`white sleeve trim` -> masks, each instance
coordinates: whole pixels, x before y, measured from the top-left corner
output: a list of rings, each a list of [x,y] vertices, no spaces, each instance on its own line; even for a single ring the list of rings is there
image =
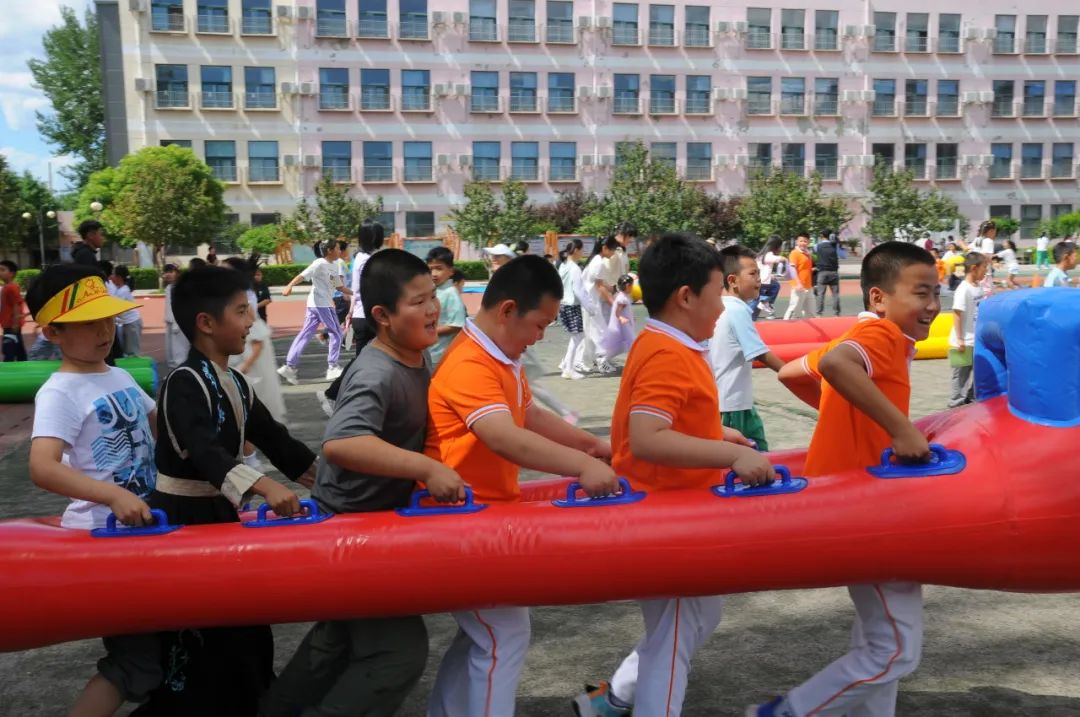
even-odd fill
[[[863,361],[868,377],[873,378],[873,364],[866,350],[858,343],[852,340],[847,340],[840,343],[839,345],[845,345],[850,346],[858,352]]]
[[[510,412],[509,406],[504,403],[498,403],[485,406],[475,410],[466,417],[465,422],[467,428],[471,429],[472,425],[479,419],[491,414],[501,412]]]
[[[221,492],[235,507],[239,507],[250,495],[252,486],[263,477],[263,473],[245,464],[241,463],[233,467],[226,475],[222,483]]]
[[[629,412],[630,415],[647,415],[662,419],[669,424],[673,424],[673,416],[668,412],[652,406],[644,405],[634,405]]]

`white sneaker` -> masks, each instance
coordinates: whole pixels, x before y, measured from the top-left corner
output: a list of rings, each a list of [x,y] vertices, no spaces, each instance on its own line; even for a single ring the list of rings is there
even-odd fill
[[[583,375],[585,375],[591,372],[590,368],[581,363],[578,363],[574,365],[572,370]]]
[[[319,402],[322,409],[328,418],[332,416],[335,406],[335,401],[333,401],[326,396],[325,391],[320,389],[315,391],[315,394]]]
[[[278,375],[285,379],[288,382],[293,385],[298,385],[298,379],[297,370],[285,364],[277,370]]]
[[[329,381],[333,381],[342,375],[343,371],[343,367],[334,365],[328,368],[328,369],[325,375],[325,380]]]
[[[563,379],[574,380],[580,380],[586,378],[585,374],[584,374],[572,369],[568,371],[566,370],[562,370],[561,376]]]
[[[605,359],[597,359],[596,364],[597,370],[603,373],[608,374],[617,372],[618,369]]]

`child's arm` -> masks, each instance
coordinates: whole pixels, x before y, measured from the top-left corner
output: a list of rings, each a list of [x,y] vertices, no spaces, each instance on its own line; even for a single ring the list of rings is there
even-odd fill
[[[821,395],[820,382],[816,377],[808,373],[805,367],[804,358],[794,360],[783,365],[778,372],[778,378],[782,384],[798,398],[814,409],[819,409]]]
[[[29,460],[30,476],[35,485],[45,490],[74,499],[84,500],[108,506],[120,522],[132,526],[144,525],[153,520],[148,505],[136,495],[113,482],[95,480],[62,463],[65,442],[59,438],[42,436],[32,439]]]
[[[458,473],[444,464],[429,457],[422,453],[399,448],[374,435],[363,435],[326,441],[323,445],[323,459],[350,471],[399,479],[423,482],[435,500],[442,502],[453,502],[465,500],[465,484]]]
[[[676,467],[701,468],[731,468],[742,480],[750,485],[760,485],[772,481],[776,475],[770,463],[764,456],[748,446],[725,440],[712,440],[695,437],[674,430],[666,419],[647,413],[631,413],[629,420],[629,434],[630,450],[636,458],[654,463]]]
[[[263,349],[263,342],[259,340],[252,340],[250,355],[236,368],[239,372],[246,375],[258,359]]]
[[[533,403],[527,408],[525,426],[528,430],[533,431],[548,439],[561,445],[576,449],[601,460],[610,461],[611,455],[611,448],[609,443],[598,438],[592,434],[570,424],[552,412],[540,407]]]
[[[963,327],[963,321],[964,311],[957,309],[953,309],[954,321],[954,327]],[[959,344],[957,350],[962,351],[966,350],[965,337],[962,331],[958,328],[956,332]]]
[[[779,373],[785,365],[783,361],[771,351],[767,351],[766,353],[758,356],[754,359],[763,363],[768,368],[775,372]]]
[[[293,288],[298,284],[305,280],[307,277],[305,276],[306,270],[293,278],[282,290],[282,296],[286,297],[290,295]]]
[[[446,324],[440,324],[437,328],[437,335],[441,336],[455,333],[463,328],[465,324],[466,314],[464,304],[457,292],[448,292],[448,298],[445,305],[440,312],[440,318],[446,318]]]
[[[619,322],[623,325],[628,325],[630,321],[627,315],[629,307],[629,304],[625,303],[619,303],[618,310],[617,310]]]
[[[823,377],[834,389],[857,409],[868,416],[892,437],[894,452],[898,459],[912,461],[925,461],[930,453],[926,437],[915,427],[904,413],[895,407],[873,382],[867,372],[866,364],[858,350],[851,346],[841,343],[825,354],[818,365]]]

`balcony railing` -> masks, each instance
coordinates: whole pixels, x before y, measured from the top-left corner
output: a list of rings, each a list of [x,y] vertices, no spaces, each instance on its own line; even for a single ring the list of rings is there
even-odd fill
[[[551,113],[571,113],[575,112],[575,99],[572,95],[549,95],[547,102],[547,111]]]
[[[248,35],[269,35],[273,34],[273,21],[271,15],[268,14],[264,15],[247,15],[242,18],[241,23],[241,34]]]
[[[652,96],[649,101],[649,114],[674,114],[676,110],[674,97],[668,96]]]
[[[873,52],[896,52],[896,37],[892,34],[875,34],[872,45]]]
[[[793,50],[803,50],[806,46],[806,41],[805,30],[801,28],[799,29],[786,29],[781,34],[781,45],[782,49]]]
[[[185,28],[184,15],[180,12],[165,12],[153,11],[151,21],[151,30],[157,32],[184,32]]]
[[[688,97],[685,101],[685,114],[711,114],[712,110],[712,103],[710,94],[703,96],[696,96]]]
[[[469,25],[469,41],[494,42],[498,41],[498,29],[495,19],[491,18],[471,18]]]
[[[473,168],[473,179],[476,181],[498,181],[500,178],[500,167],[496,161],[491,163],[484,163],[476,164]]]
[[[906,98],[904,112],[906,116],[928,116],[928,100],[924,97]]]
[[[805,176],[805,162],[800,160],[792,159],[790,160],[782,160],[781,170],[786,173],[798,176]]]
[[[545,28],[545,40],[547,43],[560,44],[570,44],[574,43],[574,30],[572,21],[549,21]]]
[[[782,95],[780,103],[780,113],[783,115],[804,115],[806,112],[806,98],[802,93],[797,95]]]
[[[533,113],[538,111],[538,97],[533,91],[532,93],[511,93],[510,102],[510,112],[525,113]]]
[[[399,26],[399,39],[425,40],[429,38],[429,26],[426,17],[422,19],[418,18],[402,20]]]
[[[507,38],[508,42],[532,43],[537,42],[537,28],[534,20],[515,20],[511,19],[508,27]]]
[[[1015,53],[1015,38],[1012,34],[1000,35],[995,37],[993,44],[993,52],[997,54],[1011,54]]]
[[[347,28],[347,20],[343,17],[318,17],[316,24],[316,36],[323,37],[345,37],[348,35]]]
[[[1000,97],[1002,98],[995,97],[992,106],[991,115],[994,117],[1010,117],[1015,116],[1015,105],[1012,96]]]
[[[814,99],[814,114],[820,116],[834,116],[839,114],[838,109],[839,105],[837,95],[816,95]]]
[[[275,109],[277,105],[276,93],[272,89],[245,91],[244,100],[246,109]]]
[[[1054,116],[1059,117],[1071,117],[1076,115],[1076,101],[1074,96],[1065,98],[1060,97],[1056,97],[1054,103]]]
[[[499,97],[496,95],[481,95],[473,94],[470,99],[470,112],[499,112]]]
[[[552,163],[549,168],[548,175],[549,181],[577,181],[577,169],[573,162],[567,161],[564,163]]]
[[[712,167],[710,161],[706,160],[689,160],[685,168],[685,179],[689,181],[710,181],[712,178]]]
[[[1051,167],[1051,178],[1071,178],[1075,175],[1073,170],[1074,164],[1073,156],[1066,158],[1058,158],[1053,160]]]
[[[960,112],[960,107],[958,98],[954,96],[938,97],[936,105],[936,116],[952,117],[959,116]]]
[[[612,42],[613,45],[641,45],[639,28],[635,25],[617,24],[613,29]]]
[[[937,51],[940,53],[957,53],[961,52],[961,40],[959,35],[942,35],[937,38]]]
[[[237,182],[237,168],[234,160],[217,161],[211,160],[208,164],[216,178],[223,182]]]
[[[323,90],[319,96],[319,110],[344,110],[349,108],[349,94],[347,89],[333,89],[329,88]]]
[[[538,164],[534,161],[527,161],[525,162],[517,161],[512,163],[510,176],[512,180],[527,182],[539,181],[539,169]]]
[[[648,44],[652,46],[665,46],[669,47],[675,45],[675,32],[673,27],[665,26],[661,27],[650,27],[649,31]]]
[[[365,164],[363,167],[363,172],[362,174],[364,182],[391,182],[394,178],[394,174],[393,167],[389,165],[369,165]]]
[[[426,87],[408,87],[403,89],[401,101],[401,107],[402,111],[431,111],[431,101],[430,90]]]
[[[229,25],[229,19],[227,15],[205,14],[199,14],[197,17],[197,32],[202,33],[213,33],[224,34],[230,32]]]
[[[772,102],[771,95],[752,95],[747,100],[746,109],[747,115],[768,115],[772,113]]]
[[[616,114],[640,114],[640,98],[636,96],[615,96],[613,104],[613,112]]]
[[[432,181],[433,173],[433,167],[431,161],[406,161],[404,172],[404,181],[409,182],[428,182]]]
[[[361,88],[361,110],[368,111],[386,111],[391,109],[391,102],[390,91],[388,87],[377,87],[373,88]]]
[[[943,180],[958,178],[958,166],[956,158],[943,158],[939,157],[936,161],[935,174],[935,178]]]
[[[278,165],[254,165],[249,167],[248,176],[250,182],[276,182],[280,181],[280,173]]]
[[[386,38],[389,36],[389,29],[387,20],[384,18],[360,18],[358,25],[358,36],[361,38],[375,38],[373,39]]]
[[[190,98],[189,93],[185,90],[160,90],[156,92],[156,108],[188,108],[190,105]]]
[[[1022,112],[1025,117],[1040,117],[1045,116],[1046,103],[1043,97],[1036,98],[1027,98],[1023,99]]]
[[[746,36],[746,47],[749,49],[771,49],[772,45],[772,36],[770,31],[766,30],[757,30],[751,29]]]
[[[1026,179],[1041,179],[1043,176],[1043,164],[1041,158],[1037,160],[1024,160],[1021,164],[1021,178]]]
[[[1046,54],[1049,48],[1048,41],[1045,36],[1034,36],[1030,35],[1025,38],[1024,49],[1025,53],[1030,54]]]
[[[202,107],[208,109],[230,109],[234,107],[233,98],[233,93],[229,91],[203,90],[201,97]]]
[[[924,36],[914,35],[910,35],[905,38],[905,52],[910,53],[924,53],[929,52],[929,38]]]
[[[826,51],[833,50],[837,50],[839,45],[838,34],[836,30],[829,30],[825,31],[819,31],[814,34],[814,49]]]
[[[683,44],[687,47],[709,47],[711,44],[711,35],[708,26],[702,25],[688,25],[684,31]]]
[[[826,161],[820,162],[815,162],[815,170],[822,179],[829,181],[838,179],[838,167],[836,158],[834,157]]]
[[[990,179],[1008,179],[1012,178],[1012,164],[1011,160],[1001,160],[995,159],[991,165],[989,175]]]
[[[322,170],[323,176],[336,183],[348,183],[352,181],[352,170],[351,165],[323,165]]]
[[[896,116],[896,100],[892,97],[887,96],[885,97],[876,97],[872,106],[872,116]]]
[[[914,179],[925,179],[927,166],[925,158],[919,159],[905,160],[905,170],[911,173]]]
[[[1076,36],[1070,37],[1059,37],[1055,40],[1055,52],[1062,54],[1076,54],[1078,50],[1078,41]]]

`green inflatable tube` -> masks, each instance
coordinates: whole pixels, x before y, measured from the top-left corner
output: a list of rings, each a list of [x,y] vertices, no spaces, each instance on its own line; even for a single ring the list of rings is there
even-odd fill
[[[0,363],[0,403],[21,403],[33,401],[37,391],[60,366],[60,361],[27,361],[25,362],[8,362]],[[116,365],[130,373],[138,385],[152,397],[156,396],[158,385],[158,375],[156,363],[153,358],[145,357],[118,359]]]

